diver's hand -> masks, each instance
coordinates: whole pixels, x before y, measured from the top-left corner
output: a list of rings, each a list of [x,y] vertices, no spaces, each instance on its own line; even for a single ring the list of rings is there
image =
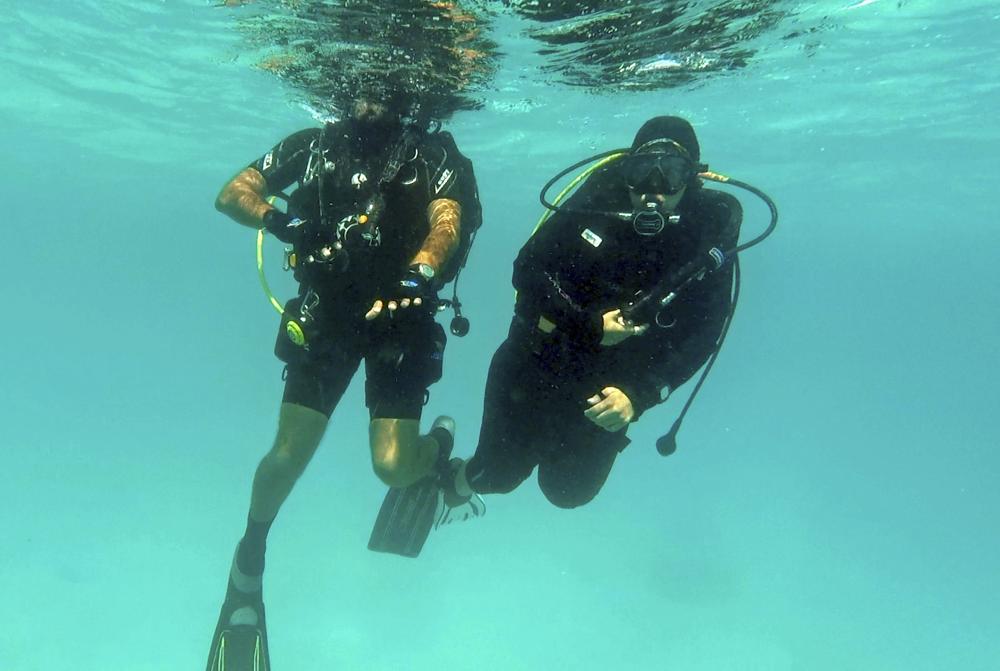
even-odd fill
[[[399,311],[408,310],[416,312],[422,307],[426,312],[436,310],[437,296],[429,281],[417,272],[411,269],[395,287],[393,292],[395,296],[387,299],[383,298],[376,299],[364,318],[369,322],[377,318],[384,310],[388,310],[388,316],[392,317]]]
[[[423,300],[419,297],[411,299],[407,298],[386,300],[380,299],[376,299],[373,303],[370,309],[365,315],[365,320],[372,321],[385,311],[389,317],[393,317],[398,311],[410,308],[418,308],[423,304]]]
[[[264,214],[262,220],[262,227],[279,240],[287,244],[297,245],[308,222],[276,209],[271,209]]]
[[[622,314],[621,309],[616,309],[603,314],[603,335],[599,345],[606,347],[614,346],[633,336],[642,335],[648,328],[648,324],[641,325],[637,325],[627,322]]]
[[[617,432],[624,428],[635,416],[634,409],[631,401],[626,394],[616,387],[607,387],[586,400],[591,407],[584,411],[584,415],[595,424],[609,432]]]

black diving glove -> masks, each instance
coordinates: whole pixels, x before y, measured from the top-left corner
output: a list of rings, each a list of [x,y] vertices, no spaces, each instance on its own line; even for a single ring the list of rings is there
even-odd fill
[[[305,220],[290,215],[277,209],[271,209],[263,215],[262,221],[264,229],[279,240],[287,244],[295,245],[301,238],[304,228]]]
[[[438,302],[438,294],[431,281],[419,272],[415,267],[411,267],[395,287],[395,300],[409,299],[411,303],[419,298],[421,302],[420,308],[432,313],[437,310]]]

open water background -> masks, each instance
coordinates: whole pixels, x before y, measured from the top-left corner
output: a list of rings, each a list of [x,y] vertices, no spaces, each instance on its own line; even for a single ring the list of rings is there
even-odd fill
[[[384,489],[370,471],[360,378],[335,413],[327,439],[273,528],[265,587],[275,669],[681,670],[984,670],[997,668],[1000,582],[996,335],[1000,321],[996,184],[1000,149],[1000,6],[988,0],[789,3],[830,16],[836,24],[811,46],[775,35],[743,71],[678,89],[601,96],[545,82],[533,46],[509,16],[495,26],[507,57],[484,109],[457,114],[448,125],[475,164],[487,218],[462,283],[473,333],[450,343],[443,382],[435,386],[427,415],[449,412],[459,420],[458,455],[474,447],[488,358],[503,337],[511,308],[510,264],[538,216],[537,189],[552,173],[588,154],[626,144],[647,117],[672,112],[692,119],[711,167],[757,185],[779,202],[783,222],[772,240],[744,254],[742,303],[720,360],[684,426],[677,455],[661,459],[651,445],[679,409],[684,394],[644,417],[600,497],[584,508],[565,512],[549,506],[531,480],[507,497],[491,497],[486,518],[435,533],[417,562],[369,553],[364,546]],[[287,133],[314,123],[276,79],[241,62],[231,12],[197,0],[1,1],[0,111],[3,328],[0,334],[0,670],[178,670],[203,666],[234,544],[242,531],[252,470],[271,442],[281,390],[280,364],[270,355],[277,321],[256,285],[252,234],[213,211],[212,200],[224,181]],[[766,224],[764,208],[746,198],[745,236]],[[278,269],[275,246],[268,262],[279,294],[292,291]]]

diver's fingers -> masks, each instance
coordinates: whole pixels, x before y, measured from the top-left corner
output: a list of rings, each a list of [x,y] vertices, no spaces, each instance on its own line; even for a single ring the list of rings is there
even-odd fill
[[[615,430],[619,429],[629,422],[624,408],[617,406],[608,409],[598,415],[594,421],[600,426],[609,430]]]
[[[592,422],[606,431],[616,431],[624,425],[621,422],[621,417],[613,413],[612,413],[599,418],[595,415],[587,415],[587,418]]]
[[[606,431],[614,433],[620,431],[627,426],[627,422],[619,421],[609,426],[603,427]]]
[[[592,406],[584,411],[585,416],[596,421],[596,418],[613,407],[613,402],[609,399],[605,399]]]
[[[387,309],[391,312],[389,313],[395,312],[398,307],[398,303],[394,300],[390,300],[387,304]]]
[[[408,308],[411,302],[409,298],[405,298],[400,301],[399,306],[401,308]]]
[[[614,392],[619,391],[613,387],[605,387],[598,393],[589,398],[588,403],[592,406],[584,413],[591,417],[595,417],[609,408],[615,403]]]
[[[610,409],[591,419],[595,424],[601,428],[609,432],[615,432],[620,430],[628,423],[622,413],[617,409]]]
[[[606,331],[616,334],[628,334],[631,330],[631,326],[622,313],[621,309],[617,309],[608,313],[607,316],[609,321],[606,321]]]
[[[383,303],[380,299],[375,300],[370,309],[365,315],[365,320],[369,321],[373,320],[381,314],[383,307]]]
[[[413,299],[413,303],[412,303],[416,308],[416,306],[420,306],[422,303],[422,299],[421,297],[417,297]]]
[[[606,423],[599,424],[599,426],[609,432],[618,432],[625,428],[629,422],[625,420],[625,418],[620,415],[615,415]]]

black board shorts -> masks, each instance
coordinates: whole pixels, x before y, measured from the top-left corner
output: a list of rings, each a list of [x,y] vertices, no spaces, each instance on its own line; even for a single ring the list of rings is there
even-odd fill
[[[306,351],[288,341],[283,328],[279,332],[275,350],[277,357],[285,362],[283,402],[308,407],[330,417],[364,359],[366,376],[365,397],[371,418],[419,419],[429,395],[429,387],[441,378],[446,337],[444,330],[429,314],[391,320],[383,315],[370,323],[358,318],[347,319],[340,323],[325,323]]]

